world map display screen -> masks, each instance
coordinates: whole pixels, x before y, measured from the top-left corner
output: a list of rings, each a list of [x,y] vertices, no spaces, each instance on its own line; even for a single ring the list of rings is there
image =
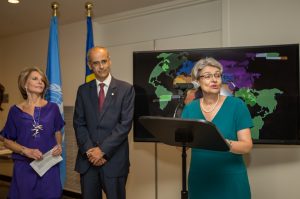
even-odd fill
[[[136,93],[134,121],[134,141],[157,141],[138,121],[139,116],[154,116],[173,117],[176,108],[182,95],[181,91],[174,88],[174,83],[191,83],[191,78],[190,74],[193,66],[200,59],[206,57],[212,57],[218,60],[223,66],[222,85],[221,94],[223,95],[239,97],[246,103],[251,114],[254,126],[250,129],[254,143],[287,144],[300,144],[299,119],[299,44],[284,45],[263,46],[243,47],[204,49],[170,50],[160,51],[141,51],[133,53],[133,82]]]

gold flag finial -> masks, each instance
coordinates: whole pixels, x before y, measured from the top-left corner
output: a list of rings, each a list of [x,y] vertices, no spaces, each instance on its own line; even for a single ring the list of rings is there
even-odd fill
[[[89,2],[88,1],[85,5],[85,7],[87,11],[87,16],[90,17],[91,17],[91,15],[93,4]]]
[[[57,12],[59,5],[57,2],[53,2],[52,4],[51,2],[51,7],[53,11],[53,16],[57,16]]]

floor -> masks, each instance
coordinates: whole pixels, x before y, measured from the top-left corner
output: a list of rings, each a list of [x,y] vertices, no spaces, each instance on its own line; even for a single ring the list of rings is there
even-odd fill
[[[1,181],[0,182],[0,199],[6,199],[7,194],[8,192],[8,188],[9,184],[5,182]]]

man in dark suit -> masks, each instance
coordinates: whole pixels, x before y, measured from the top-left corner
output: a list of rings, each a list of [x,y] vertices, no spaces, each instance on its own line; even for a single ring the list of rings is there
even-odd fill
[[[103,47],[94,47],[89,50],[88,55],[88,64],[95,74],[96,80],[81,85],[78,89],[73,120],[73,125],[75,130],[78,147],[78,151],[75,170],[80,173],[81,187],[82,195],[84,199],[97,199],[102,198],[102,190],[105,192],[108,199],[126,199],[126,194],[125,187],[127,178],[129,171],[129,153],[128,134],[131,129],[134,109],[134,91],[133,86],[123,81],[118,80],[111,76],[110,72],[111,62],[108,50]]]

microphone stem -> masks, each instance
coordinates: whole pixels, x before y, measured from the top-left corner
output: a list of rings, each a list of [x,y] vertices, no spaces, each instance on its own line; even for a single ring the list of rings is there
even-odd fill
[[[179,101],[179,102],[176,107],[173,115],[173,118],[181,118],[181,116],[184,106],[184,100],[186,96],[187,92],[187,90],[183,91],[185,92],[181,91],[178,91],[178,95],[180,96]]]

